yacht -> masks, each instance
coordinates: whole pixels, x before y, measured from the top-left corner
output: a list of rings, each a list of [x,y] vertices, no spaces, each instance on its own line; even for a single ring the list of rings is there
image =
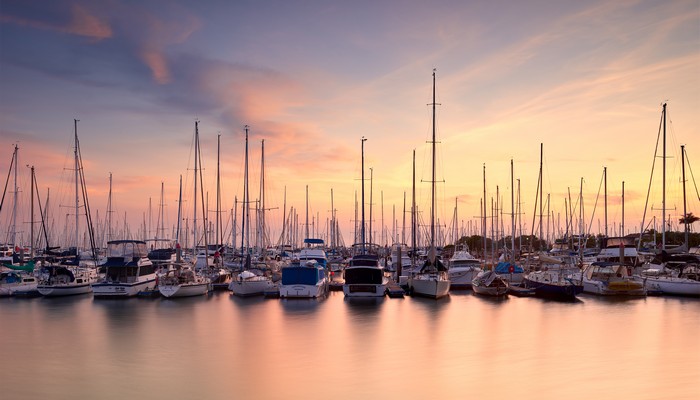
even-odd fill
[[[38,295],[38,281],[34,276],[26,272],[14,271],[4,271],[0,273],[0,297],[9,296],[25,296]]]
[[[609,296],[646,296],[646,291],[643,284],[637,281],[629,275],[628,266],[614,262],[595,262],[586,268],[581,275],[581,281],[584,292],[593,294]]]
[[[378,256],[374,254],[359,254],[352,257],[344,271],[344,278],[343,291],[346,297],[383,297],[385,294],[388,280],[384,275],[384,270],[379,264]]]
[[[54,297],[92,293],[92,286],[97,280],[97,273],[94,268],[86,267],[55,264],[40,267],[39,280],[37,287],[38,292],[43,296],[48,297]]]
[[[325,252],[322,247],[323,240],[319,239],[305,239],[304,242],[308,245],[315,244],[320,245],[315,247],[306,247],[300,250],[296,258],[287,265],[282,268],[282,278],[279,286],[280,298],[316,298],[324,296],[328,293],[329,285],[329,279],[327,267],[327,260]]]
[[[459,245],[453,255],[449,260],[448,267],[448,276],[451,283],[451,289],[470,289],[472,286],[472,282],[478,273],[482,271],[480,267],[480,261],[473,256],[469,251],[467,247],[463,245]]]
[[[108,242],[107,258],[99,267],[104,270],[104,279],[91,285],[95,297],[112,298],[124,298],[137,295],[141,291],[155,290],[156,284],[156,270],[153,264],[147,256],[148,252],[144,241],[132,240],[117,240]]]

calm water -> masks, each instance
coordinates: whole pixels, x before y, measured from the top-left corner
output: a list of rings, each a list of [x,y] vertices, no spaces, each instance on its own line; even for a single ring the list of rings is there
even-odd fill
[[[171,300],[161,299],[95,300],[90,296],[55,299],[0,299],[0,361],[2,365],[0,395],[1,399],[114,399],[137,398],[160,399],[394,399],[501,399],[515,397],[529,399],[700,399],[700,299],[654,297],[616,301],[584,296],[574,304],[513,297],[500,301],[478,297],[467,291],[438,301],[416,298],[350,301],[335,291],[322,301],[241,299],[222,291],[207,297]]]

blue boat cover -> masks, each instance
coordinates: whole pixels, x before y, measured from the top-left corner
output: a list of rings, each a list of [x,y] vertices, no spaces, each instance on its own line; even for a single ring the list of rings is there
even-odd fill
[[[298,266],[290,266],[282,268],[282,285],[289,285],[300,284],[307,285],[314,285],[322,279],[322,271],[314,267]]]
[[[495,268],[495,272],[498,274],[509,274],[510,272],[510,266],[512,265],[514,268],[513,273],[522,273],[524,272],[523,268],[514,264],[507,262],[499,262]]]

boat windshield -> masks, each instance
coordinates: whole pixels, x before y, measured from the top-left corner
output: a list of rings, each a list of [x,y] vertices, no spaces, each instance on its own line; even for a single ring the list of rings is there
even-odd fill
[[[148,253],[147,250],[146,243],[141,241],[112,241],[108,243],[108,257],[122,257],[129,258],[146,257]]]

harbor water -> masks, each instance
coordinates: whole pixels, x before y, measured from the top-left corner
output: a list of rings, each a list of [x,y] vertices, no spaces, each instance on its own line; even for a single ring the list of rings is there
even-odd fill
[[[568,303],[529,298],[487,299],[465,290],[438,301],[418,298],[363,300],[347,299],[338,291],[321,300],[240,299],[224,291],[196,298],[103,300],[87,296],[60,298],[0,298],[0,358],[2,365],[2,399],[411,399],[700,399],[700,299],[657,297],[614,300],[582,295],[580,301]]]

